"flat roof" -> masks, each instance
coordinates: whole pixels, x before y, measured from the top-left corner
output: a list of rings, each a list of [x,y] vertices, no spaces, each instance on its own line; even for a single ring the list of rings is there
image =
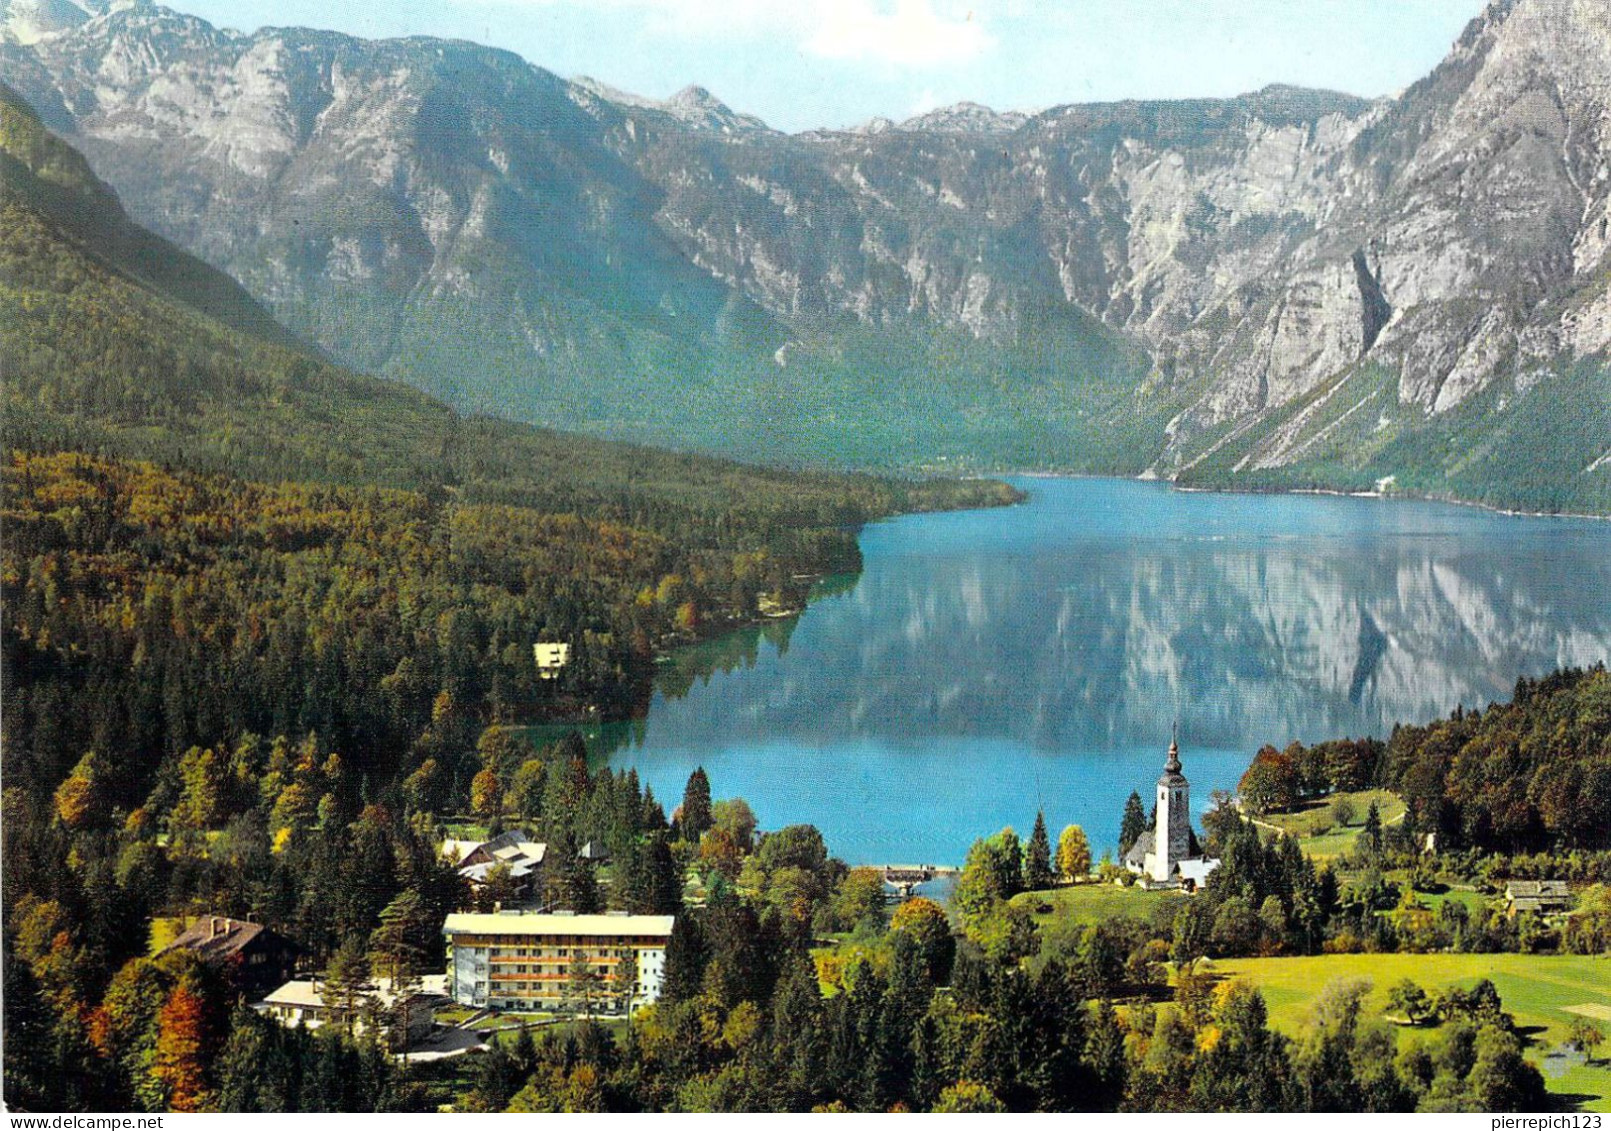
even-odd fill
[[[264,1005],[281,1005],[307,1008],[326,1005],[321,989],[324,980],[313,977],[300,977],[286,982],[262,1000]],[[360,1000],[366,997],[376,997],[383,1006],[389,1007],[397,1000],[390,980],[385,977],[371,980],[355,997]],[[422,979],[420,984],[409,991],[409,998],[442,996],[444,978],[439,978],[434,987]]]
[[[443,934],[594,936],[641,936],[668,937],[672,931],[674,915],[624,915],[590,914],[585,915],[453,913],[447,916],[443,928]]]

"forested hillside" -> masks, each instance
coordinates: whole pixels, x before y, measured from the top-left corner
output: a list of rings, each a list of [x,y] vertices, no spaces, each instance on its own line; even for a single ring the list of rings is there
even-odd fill
[[[433,813],[463,810],[478,772],[532,768],[494,739],[500,723],[624,716],[642,708],[655,655],[671,645],[799,606],[812,576],[858,569],[857,526],[900,510],[1012,502],[1006,485],[795,474],[582,439],[455,413],[413,390],[348,373],[309,353],[218,273],[128,223],[110,192],[21,105],[0,97],[0,364],[4,372],[4,463],[0,483],[5,871],[6,1099],[13,1108],[211,1106],[218,1041],[251,1023],[229,1015],[230,991],[182,956],[144,960],[152,915],[208,909],[257,918],[288,934],[320,966],[344,943],[361,950],[395,900],[393,941],[429,969],[443,913],[464,895],[438,857]],[[376,1106],[389,1071],[335,1035],[275,1054],[309,1059],[308,1107]],[[552,758],[553,798],[595,792],[587,766]],[[551,809],[550,836],[602,836],[597,812]],[[538,681],[531,645],[543,639],[571,644],[570,661],[552,681]],[[630,822],[620,853],[629,858],[653,831]]]
[[[1397,727],[1386,749],[1385,782],[1408,802],[1415,828],[1439,834],[1442,843],[1505,853],[1611,849],[1611,676],[1603,666],[1589,671],[1567,670],[1539,680],[1519,679],[1512,701],[1481,711],[1462,711],[1426,727]]]
[[[1539,680],[1519,679],[1511,701],[1479,710],[1458,709],[1447,718],[1424,725],[1396,726],[1387,744],[1367,739],[1261,748],[1239,786],[1242,799],[1256,811],[1289,809],[1333,793],[1384,787],[1400,795],[1408,805],[1405,827],[1418,837],[1433,833],[1442,849],[1505,854],[1540,852],[1566,854],[1611,850],[1611,676],[1602,665],[1589,669],[1566,669]]]
[[[799,605],[802,576],[856,569],[855,527],[894,510],[1010,500],[1001,484],[935,484],[783,473],[569,437],[487,419],[466,420],[408,388],[348,374],[286,344],[285,332],[247,333],[268,320],[237,288],[227,325],[187,302],[193,289],[229,295],[228,280],[150,235],[132,234],[111,193],[14,98],[0,106],[6,191],[0,213],[0,355],[7,369],[5,442],[17,452],[99,452],[98,457],[13,455],[6,472],[7,754],[9,767],[36,766],[46,790],[90,745],[154,767],[163,754],[249,730],[357,736],[395,758],[430,720],[429,701],[446,692],[465,716],[482,721],[582,712],[629,713],[657,647],[757,616],[762,598],[775,610]],[[578,657],[539,703],[529,645],[540,638],[574,642]],[[93,686],[117,723],[63,708]],[[408,690],[385,711],[376,706],[385,678]],[[149,695],[165,685],[171,710],[152,710]]]

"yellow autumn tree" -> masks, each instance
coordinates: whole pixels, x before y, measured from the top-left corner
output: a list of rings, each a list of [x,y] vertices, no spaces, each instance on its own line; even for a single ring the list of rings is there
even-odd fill
[[[1076,883],[1088,877],[1092,862],[1089,841],[1082,827],[1078,825],[1071,825],[1064,828],[1059,838],[1057,857],[1057,869],[1072,882]]]
[[[85,754],[55,792],[54,799],[56,814],[63,824],[72,829],[85,828],[104,820],[108,807],[105,767],[97,752],[91,751]]]

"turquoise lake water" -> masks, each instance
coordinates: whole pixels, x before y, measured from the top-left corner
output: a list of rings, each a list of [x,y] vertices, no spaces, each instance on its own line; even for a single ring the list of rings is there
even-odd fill
[[[645,719],[617,736],[611,764],[635,766],[670,810],[694,766],[705,766],[717,795],[747,798],[765,829],[805,821],[821,827],[832,852],[850,862],[960,863],[972,840],[1011,823],[1025,837],[1042,807],[1054,838],[1065,823],[1083,824],[1098,855],[1116,839],[1122,803],[1133,788],[1148,800],[1176,719],[1194,810],[1206,809],[1211,789],[1232,788],[1259,745],[1373,734],[1509,697],[1516,679],[1611,657],[1611,522],[1507,516],[1442,504],[1335,497],[1188,493],[1130,480],[1021,478],[1029,502],[1006,509],[905,517],[863,531],[864,573],[817,598],[798,620],[711,643],[671,665]]]

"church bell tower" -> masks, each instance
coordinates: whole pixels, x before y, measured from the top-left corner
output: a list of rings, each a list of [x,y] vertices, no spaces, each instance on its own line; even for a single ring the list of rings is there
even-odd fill
[[[1154,882],[1168,883],[1179,864],[1190,856],[1190,829],[1189,784],[1182,771],[1177,740],[1172,736],[1164,771],[1157,782],[1157,808],[1154,847],[1147,859],[1149,876]]]

